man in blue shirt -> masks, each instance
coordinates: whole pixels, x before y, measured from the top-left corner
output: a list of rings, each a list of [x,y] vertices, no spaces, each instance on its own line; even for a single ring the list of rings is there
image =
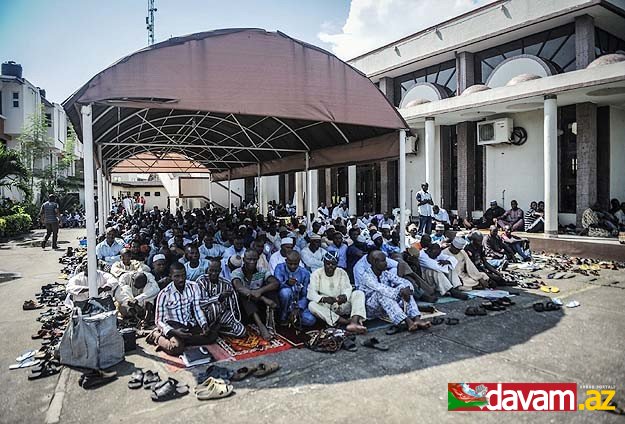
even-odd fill
[[[120,260],[120,254],[121,250],[125,247],[123,240],[116,238],[116,230],[113,228],[107,228],[106,233],[105,240],[104,240],[96,246],[96,255],[98,259],[104,261],[110,265]]]
[[[280,310],[280,321],[285,324],[293,315],[295,319],[300,321],[302,326],[308,327],[314,325],[316,321],[315,317],[308,309],[308,304],[307,293],[310,280],[310,273],[304,267],[300,266],[300,254],[296,251],[292,251],[287,254],[285,263],[278,264],[275,269],[274,275],[280,284],[279,294]]]
[[[347,270],[347,251],[348,247],[343,241],[343,235],[337,230],[332,237],[332,243],[327,247],[326,252],[336,252],[338,257],[338,267]]]

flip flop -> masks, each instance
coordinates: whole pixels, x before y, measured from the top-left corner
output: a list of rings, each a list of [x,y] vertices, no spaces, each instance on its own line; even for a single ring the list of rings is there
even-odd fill
[[[237,369],[234,374],[231,378],[230,380],[233,381],[241,381],[245,379],[255,372],[258,369],[255,367],[242,367],[238,369]]]
[[[508,297],[504,296],[504,297],[498,299],[498,303],[502,304],[502,305],[507,307],[513,305],[515,305],[515,302],[513,301]]]
[[[12,370],[24,368],[31,367],[39,364],[41,360],[34,360],[36,359],[29,358],[24,361],[14,364],[10,365],[8,369]]]
[[[388,335],[392,335],[407,331],[407,327],[404,323],[397,325],[393,325],[386,330],[385,334]]]
[[[486,316],[487,314],[486,310],[483,307],[479,306],[468,306],[465,311],[465,315],[470,316]]]
[[[560,292],[560,289],[558,287],[554,286],[543,286],[539,288],[541,289],[540,290],[547,293],[556,293]]]
[[[348,351],[352,352],[356,352],[357,350],[357,346],[355,342],[351,339],[350,338],[346,338],[343,343],[342,348]]]
[[[224,398],[229,396],[234,393],[234,389],[232,385],[226,383],[220,380],[213,379],[205,389],[196,392],[196,398],[201,401],[208,400]]]
[[[431,321],[432,325],[436,326],[437,325],[443,324],[445,321],[445,319],[443,317],[439,316],[438,317],[434,317]]]
[[[143,388],[147,390],[152,389],[153,389],[155,385],[162,381],[161,380],[161,379],[158,373],[159,372],[154,372],[150,370],[149,370],[144,373],[143,386]]]
[[[21,355],[16,358],[16,362],[22,362],[26,360],[35,356],[37,352],[37,350],[30,350],[22,353]]]
[[[385,345],[380,342],[377,338],[373,337],[362,342],[362,346],[381,351],[387,351],[389,350],[388,346]]]
[[[166,401],[185,396],[189,393],[189,389],[187,385],[180,384],[178,381],[170,377],[152,391],[151,398],[154,402],[161,402]]]
[[[574,300],[573,300],[566,304],[567,309],[568,308],[572,308],[579,307],[581,305],[578,301]]]
[[[223,384],[229,384],[229,382],[225,380],[217,378],[211,377],[209,377],[201,383],[196,386],[195,385],[194,392],[196,393],[205,390],[212,384],[216,382]]]
[[[447,326],[448,325],[455,325],[459,324],[460,320],[458,318],[454,318],[450,317],[451,318],[447,318],[445,322]]]
[[[142,370],[138,369],[132,373],[130,381],[128,383],[128,388],[132,390],[140,389],[143,385],[144,378],[144,374]]]
[[[55,366],[49,362],[45,362],[40,368],[31,370],[31,372],[28,376],[28,380],[34,380],[54,375],[60,373],[61,368]]]
[[[268,363],[259,363],[256,370],[253,374],[255,377],[260,378],[267,376],[279,370],[280,369],[280,365],[276,362],[270,362]]]

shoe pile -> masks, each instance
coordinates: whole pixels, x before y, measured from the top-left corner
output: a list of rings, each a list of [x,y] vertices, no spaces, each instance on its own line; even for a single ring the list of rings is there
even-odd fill
[[[39,304],[40,305],[44,305],[50,307],[58,307],[62,306],[64,301],[67,296],[65,285],[55,282],[42,286],[40,292],[35,294],[35,296]]]

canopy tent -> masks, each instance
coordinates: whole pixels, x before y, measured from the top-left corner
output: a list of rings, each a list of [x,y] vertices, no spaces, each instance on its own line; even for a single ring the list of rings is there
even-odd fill
[[[325,50],[292,38],[280,32],[270,32],[260,29],[227,29],[176,37],[138,51],[120,60],[95,76],[62,104],[84,145],[86,198],[94,198],[92,156],[97,165],[98,198],[110,201],[105,180],[113,172],[156,172],[157,164],[169,170],[167,162],[182,155],[194,166],[207,169],[215,180],[267,175],[292,171],[386,159],[399,156],[400,204],[405,204],[405,138],[408,126],[396,109],[367,77]],[[88,201],[86,207],[89,250],[89,269],[95,271],[95,227],[95,212]],[[90,288],[95,289],[95,272],[89,272]],[[108,205],[98,202],[101,217]]]

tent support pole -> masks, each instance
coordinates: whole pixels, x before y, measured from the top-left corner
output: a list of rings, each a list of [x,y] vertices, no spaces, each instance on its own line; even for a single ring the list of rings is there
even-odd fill
[[[94,192],[94,158],[92,124],[92,106],[90,104],[81,108],[83,136],[84,159],[83,163],[84,169],[85,207],[86,222],[87,242],[88,277],[89,297],[98,297],[97,277],[96,240]]]
[[[405,251],[406,223],[406,216],[405,212],[406,208],[406,129],[399,130],[399,197],[400,219],[400,245],[401,251]]]
[[[312,183],[311,172],[309,168],[309,164],[310,156],[309,152],[306,152],[305,161],[306,183],[306,194],[307,214],[306,218],[307,226],[308,230],[310,231],[312,227],[312,212],[313,208],[312,201]]]
[[[228,170],[228,181],[227,185],[228,189],[228,208],[230,215],[232,212],[232,201],[231,182],[231,172],[232,171]]]
[[[104,180],[102,160],[101,148],[98,144],[97,149],[98,167],[96,172],[97,190],[97,195],[98,201],[97,205],[98,209],[98,231],[101,236],[104,232],[105,221],[104,212],[105,207],[104,184]]]

